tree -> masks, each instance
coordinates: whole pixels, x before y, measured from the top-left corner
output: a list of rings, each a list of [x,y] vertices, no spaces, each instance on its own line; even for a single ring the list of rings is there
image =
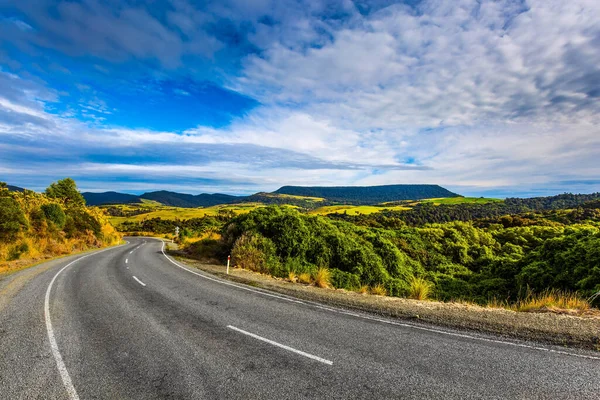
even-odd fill
[[[9,197],[0,197],[0,240],[13,241],[21,231],[22,229],[27,227],[27,221],[23,212],[16,201]]]
[[[85,200],[81,194],[78,190],[76,184],[74,180],[70,178],[66,178],[51,184],[46,190],[46,195],[51,198],[61,199],[67,207],[74,206],[85,206]]]

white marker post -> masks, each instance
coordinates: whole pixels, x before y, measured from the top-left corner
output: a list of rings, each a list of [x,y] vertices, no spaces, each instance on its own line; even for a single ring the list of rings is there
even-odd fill
[[[230,261],[231,257],[232,256],[228,255],[227,262],[227,268],[226,273],[229,274]]]
[[[178,237],[180,228],[177,226],[175,228],[175,237]],[[172,243],[174,242],[172,239]]]

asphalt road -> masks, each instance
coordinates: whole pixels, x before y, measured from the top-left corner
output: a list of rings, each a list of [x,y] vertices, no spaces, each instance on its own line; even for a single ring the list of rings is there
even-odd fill
[[[161,252],[162,242],[143,238],[128,238],[129,244],[103,251],[60,259],[0,279],[0,399],[143,399],[166,398],[197,399],[433,398],[440,399],[499,398],[522,399],[598,399],[600,395],[600,353],[567,350],[403,323],[338,310],[263,292],[247,286],[239,286],[176,264]]]

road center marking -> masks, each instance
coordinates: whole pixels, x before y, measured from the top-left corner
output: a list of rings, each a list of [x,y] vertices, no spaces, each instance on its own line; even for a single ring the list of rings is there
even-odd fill
[[[333,365],[333,362],[329,360],[298,350],[293,348],[271,340],[260,336],[246,331],[230,325],[226,327],[238,332],[256,339],[286,350],[320,362],[329,365]]]
[[[146,286],[146,284],[144,283],[135,276],[132,277],[137,281],[137,282],[143,286]]]
[[[128,259],[126,259],[125,261],[126,265],[128,263]]]

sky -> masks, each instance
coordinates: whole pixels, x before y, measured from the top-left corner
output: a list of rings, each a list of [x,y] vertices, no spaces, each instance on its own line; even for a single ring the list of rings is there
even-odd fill
[[[371,1],[231,0],[209,1],[173,0],[0,0],[0,181],[40,191],[58,178],[73,177],[82,191],[118,191],[137,194],[152,190],[241,194],[274,190],[283,185],[325,185],[438,184],[463,195],[504,197],[552,195],[565,192],[590,193],[600,189],[600,0],[441,0]]]

